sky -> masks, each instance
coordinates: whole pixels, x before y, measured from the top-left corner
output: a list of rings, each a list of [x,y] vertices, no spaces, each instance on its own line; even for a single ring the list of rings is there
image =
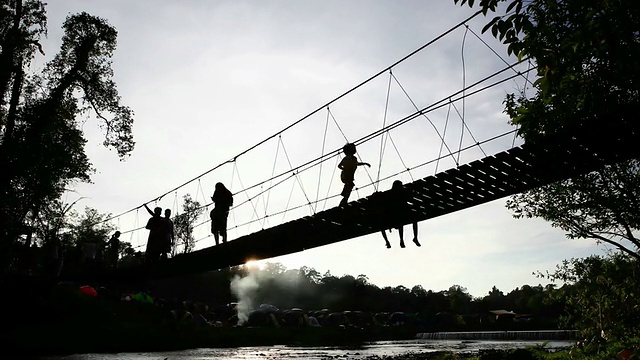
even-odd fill
[[[426,48],[384,74],[329,106],[329,112],[323,105],[432,40],[471,15],[474,11],[446,2],[361,0],[257,1],[165,1],[161,0],[119,1],[56,0],[48,4],[49,37],[42,42],[47,56],[35,59],[30,69],[37,71],[57,52],[62,34],[61,27],[66,15],[83,11],[104,18],[118,30],[118,46],[113,58],[114,77],[123,103],[133,109],[135,149],[125,162],[100,144],[102,134],[95,118],[86,114],[78,119],[88,139],[86,150],[96,170],[91,184],[78,184],[64,197],[69,203],[82,197],[76,207],[90,206],[104,213],[119,214],[147,203],[180,212],[182,197],[187,193],[200,203],[207,203],[216,182],[224,182],[235,194],[235,205],[242,203],[229,217],[229,240],[337,205],[339,197],[316,202],[341,192],[336,156],[293,177],[291,169],[366,136],[416,111],[448,98],[463,88],[500,70],[516,59],[506,57],[506,48],[480,30],[489,18],[477,17]],[[456,284],[467,288],[473,296],[485,296],[494,285],[505,293],[525,284],[546,284],[533,273],[551,271],[564,259],[602,253],[605,249],[589,241],[570,240],[542,219],[514,220],[502,199],[419,223],[420,249],[412,244],[410,227],[405,227],[406,249],[399,248],[396,230],[390,234],[392,249],[387,249],[379,233],[272,259],[290,268],[308,266],[337,276],[365,274],[377,286],[418,285],[438,292]],[[393,180],[412,181],[520,144],[512,134],[477,147],[474,143],[513,130],[502,110],[505,94],[528,89],[525,77],[519,77],[447,105],[359,145],[358,156],[373,165],[368,169],[358,168],[353,200],[390,187]],[[142,208],[114,219],[113,224],[123,232],[122,239],[142,247],[148,235],[145,230],[126,232],[144,225],[148,217]],[[204,173],[316,110],[306,120],[216,170],[200,177]],[[196,228],[197,249],[213,245],[208,223]],[[474,89],[515,74],[510,70]],[[283,172],[284,177],[259,185],[263,181]],[[470,147],[459,155],[447,153]],[[184,188],[172,189],[194,178]],[[418,166],[441,156],[442,160]],[[279,180],[283,183],[265,191]],[[525,71],[527,63],[516,68]]]

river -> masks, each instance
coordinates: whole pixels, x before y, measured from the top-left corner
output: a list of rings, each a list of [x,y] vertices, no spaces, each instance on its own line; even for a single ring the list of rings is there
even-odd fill
[[[257,347],[197,349],[167,352],[104,354],[82,354],[59,357],[50,357],[49,360],[114,360],[119,359],[150,360],[165,359],[174,360],[241,359],[245,360],[256,359],[301,359],[318,360],[334,358],[345,359],[362,359],[374,355],[383,356],[404,354],[414,352],[433,352],[437,351],[468,352],[476,353],[480,350],[493,349],[508,349],[523,348],[545,344],[545,348],[557,350],[569,347],[574,343],[567,341],[504,341],[432,340],[417,339],[402,341],[383,341],[373,342],[357,348],[321,347],[262,346]]]

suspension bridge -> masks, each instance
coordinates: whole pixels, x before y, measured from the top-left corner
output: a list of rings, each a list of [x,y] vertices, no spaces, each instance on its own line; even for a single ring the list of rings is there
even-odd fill
[[[243,264],[249,260],[265,259],[298,252],[374,233],[398,226],[397,219],[389,216],[386,205],[393,201],[393,192],[382,190],[381,183],[403,176],[411,178],[404,183],[409,199],[403,206],[403,225],[426,220],[488,202],[597,169],[605,165],[640,156],[636,145],[640,139],[640,130],[633,115],[638,113],[639,105],[630,105],[577,119],[557,119],[578,124],[575,128],[566,129],[536,142],[516,145],[515,127],[481,140],[477,139],[465,114],[465,102],[488,90],[517,79],[522,80],[525,88],[531,84],[529,77],[532,68],[526,59],[509,63],[476,34],[468,24],[478,12],[386,68],[281,130],[216,166],[157,197],[152,202],[174,194],[174,213],[178,213],[177,196],[179,190],[196,184],[195,193],[206,199],[200,181],[213,172],[232,166],[232,183],[235,178],[242,189],[234,193],[235,199],[244,194],[247,200],[237,201],[231,212],[232,216],[245,207],[249,219],[231,226],[230,230],[258,224],[259,230],[230,238],[230,242],[180,254],[152,266],[124,267],[105,275],[114,280],[167,277],[213,270]],[[470,84],[463,81],[463,87],[421,108],[396,76],[396,70],[406,61],[454,31],[464,31],[462,47],[463,80],[465,79],[464,50],[466,35],[472,34],[503,62],[504,66]],[[341,144],[352,142],[360,148],[380,138],[378,172],[373,177],[367,172],[370,182],[357,188],[373,190],[369,195],[360,197],[344,206],[318,210],[318,206],[339,196],[329,195],[335,172],[328,176],[327,196],[320,198],[323,164],[333,159],[339,160]],[[332,111],[339,101],[388,74],[382,127],[355,140],[348,138]],[[439,143],[437,155],[425,161],[408,164],[390,133],[418,119],[432,126],[431,137]],[[282,134],[325,113],[321,155],[294,166],[284,144]],[[277,174],[275,161],[270,175],[245,188],[238,169],[239,160],[271,141],[276,143],[276,160],[280,151],[286,160],[285,169]],[[392,84],[409,101],[412,111],[391,121],[390,98]],[[139,225],[137,218],[141,205],[105,220],[118,221],[128,214],[136,213],[135,227],[121,231],[124,235],[146,237],[145,228]],[[381,172],[382,159],[388,144],[396,151],[400,165],[385,174]],[[281,199],[282,209],[269,211],[272,192],[290,182],[292,191]],[[318,169],[316,196],[305,190],[312,169]],[[498,141],[510,144],[507,148],[488,155],[484,148]],[[342,136],[329,145],[327,135],[331,123]],[[482,154],[480,158],[464,163],[460,156],[473,150]],[[453,111],[460,120],[457,134],[451,130],[450,115]],[[444,125],[439,127],[432,118],[438,111],[446,113]],[[418,169],[433,168],[433,174],[417,176]],[[301,192],[297,203],[291,203],[295,187]],[[208,219],[194,226],[206,231]],[[272,226],[271,222],[280,215],[283,222]],[[211,203],[198,206],[207,214]],[[138,243],[135,248],[142,250],[146,244]],[[211,235],[207,235],[194,242],[210,239]],[[442,164],[449,160],[449,169]],[[286,214],[293,218],[285,222]],[[413,158],[425,157],[421,153]]]

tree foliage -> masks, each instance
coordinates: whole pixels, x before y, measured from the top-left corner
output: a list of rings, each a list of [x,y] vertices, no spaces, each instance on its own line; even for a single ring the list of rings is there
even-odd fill
[[[533,84],[538,92],[530,98],[523,94],[511,95],[506,98],[506,110],[514,124],[521,125],[520,134],[527,139],[534,139],[562,128],[569,120],[614,109],[623,104],[638,103],[640,92],[640,71],[636,65],[640,52],[640,3],[620,0],[570,0],[566,1],[552,0],[481,0],[478,5],[485,13],[504,8],[505,14],[494,17],[482,31],[491,30],[492,34],[508,46],[508,53],[533,60],[539,79]],[[475,5],[473,0],[454,0],[455,3]]]
[[[623,105],[640,103],[640,69],[634,64],[640,56],[640,3],[617,0],[571,0],[567,1],[549,0],[483,0],[478,3],[484,12],[496,11],[504,5],[505,14],[494,17],[484,28],[508,46],[508,53],[531,59],[537,68],[538,78],[534,84],[536,92],[531,97],[524,94],[509,94],[505,100],[506,110],[513,124],[520,125],[519,133],[528,141],[535,141],[562,128],[569,128],[572,122],[589,115],[606,113]],[[507,204],[516,217],[541,217],[567,232],[569,238],[589,238],[614,245],[629,255],[637,257],[640,243],[634,234],[639,228],[638,185],[640,180],[637,159],[619,164],[607,166],[596,172],[557,183],[514,196]],[[455,3],[474,5],[474,0],[454,0]]]
[[[640,70],[635,63],[640,56],[640,2],[619,0],[483,0],[478,4],[485,12],[496,11],[504,5],[504,15],[495,16],[484,28],[508,46],[508,53],[531,60],[536,67],[538,78],[534,84],[536,94],[509,94],[505,100],[505,111],[510,117],[512,123],[520,126],[519,134],[527,141],[536,141],[561,129],[570,129],[574,122],[591,115],[605,115],[627,105],[638,105],[640,101]],[[606,166],[597,171],[553,184],[512,197],[507,204],[517,218],[540,216],[565,231],[570,238],[588,238],[613,245],[621,251],[608,258],[593,257],[565,261],[549,278],[571,284],[558,290],[558,294],[566,300],[568,313],[566,324],[580,328],[590,344],[598,346],[608,337],[620,339],[631,337],[637,342],[638,304],[637,285],[640,242],[636,236],[640,226],[639,199],[640,171],[638,159]],[[474,5],[474,0],[454,0],[455,3]]]
[[[173,253],[175,254],[177,250],[177,246],[183,246],[183,253],[191,252],[195,246],[195,239],[193,233],[195,223],[205,210],[198,201],[192,199],[190,194],[185,194],[183,197],[183,210],[181,214],[175,216],[173,220],[176,241],[173,247]]]
[[[507,207],[513,211],[516,218],[540,217],[550,222],[554,226],[562,229],[567,232],[567,236],[573,239],[588,238],[615,246],[628,255],[640,260],[640,240],[635,236],[640,226],[640,163],[636,160],[608,166],[599,171],[556,183],[513,196],[507,203]]]
[[[133,150],[132,127],[132,110],[122,105],[112,77],[111,58],[116,46],[117,31],[105,20],[85,13],[69,15],[63,25],[64,33],[60,50],[40,73],[28,73],[30,61],[43,50],[38,41],[47,33],[45,3],[37,0],[15,0],[3,3],[0,14],[0,246],[5,254],[13,247],[28,223],[39,217],[39,212],[56,199],[75,181],[89,181],[92,167],[84,151],[85,139],[77,116],[91,113],[98,119],[105,136],[104,146],[114,148],[122,159]]]
[[[592,256],[587,258],[566,260],[557,267],[556,271],[548,275],[549,279],[569,284],[569,285],[552,294],[554,298],[563,298],[567,305],[566,310],[560,321],[565,326],[580,329],[582,333],[583,345],[587,352],[600,351],[606,348],[606,341],[620,342],[625,346],[636,346],[640,338],[640,331],[637,325],[640,321],[640,276],[640,268],[638,260],[623,254],[615,254],[609,257]]]

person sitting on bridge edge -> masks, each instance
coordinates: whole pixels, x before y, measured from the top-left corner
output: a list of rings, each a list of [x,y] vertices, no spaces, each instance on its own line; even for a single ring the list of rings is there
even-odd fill
[[[391,201],[387,205],[385,210],[388,214],[388,215],[392,220],[391,222],[398,231],[400,240],[400,247],[405,248],[403,236],[403,229],[402,220],[407,216],[408,212],[406,208],[408,197],[407,191],[400,180],[394,180],[390,193],[391,197]],[[413,241],[419,248],[421,245],[418,240],[418,229],[417,222],[412,222],[413,234]],[[387,249],[392,247],[387,237],[385,230],[382,230],[381,233],[385,241]]]
[[[351,192],[355,186],[354,182],[355,176],[355,172],[358,166],[363,165],[370,167],[371,165],[365,162],[359,162],[355,155],[356,153],[356,146],[352,143],[348,143],[342,148],[345,156],[338,165],[338,168],[342,170],[341,175],[341,181],[345,184],[341,194],[343,198],[340,203],[340,207],[346,205]]]
[[[219,245],[219,238],[222,237],[222,242],[226,244],[227,238],[227,220],[230,209],[233,205],[233,195],[222,183],[218,182],[215,186],[215,190],[211,199],[214,203],[214,209],[210,212],[211,224],[211,231],[215,238],[216,245]]]
[[[152,213],[146,204],[143,206],[153,215],[148,221],[145,228],[150,230],[145,254],[145,261],[148,263],[153,263],[159,261],[162,251],[162,246],[165,236],[165,224],[164,219],[161,218],[162,208],[156,207]]]

